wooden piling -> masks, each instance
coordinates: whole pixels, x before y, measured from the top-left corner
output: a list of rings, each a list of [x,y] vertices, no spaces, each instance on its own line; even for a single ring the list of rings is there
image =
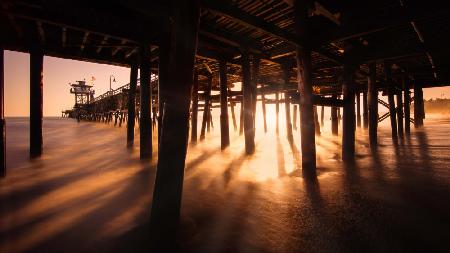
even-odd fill
[[[237,131],[237,125],[236,120],[234,106],[235,108],[235,103],[232,101],[230,101],[230,106],[232,118],[233,125],[234,131]]]
[[[338,135],[338,124],[339,126],[338,119],[338,108],[336,107],[331,107],[331,126],[332,134],[336,136]],[[337,96],[335,95],[332,96],[333,99],[337,99]]]
[[[384,64],[385,77],[387,86],[388,100],[389,107],[392,137],[394,140],[398,139],[397,129],[396,108],[394,99],[394,95],[395,93],[391,70],[391,64],[386,62]]]
[[[266,133],[267,132],[267,128],[266,111],[266,106],[265,95],[265,91],[264,84],[261,84],[261,101],[263,117],[264,132]]]
[[[321,106],[321,110],[320,123],[322,124],[320,124],[322,128],[324,125],[324,106]]]
[[[225,61],[221,60],[219,63],[220,85],[220,98],[221,112],[220,117],[221,139],[221,149],[224,149],[229,146],[230,142],[229,130],[228,111],[228,97],[227,90],[228,92],[227,85],[227,66]]]
[[[303,175],[307,178],[316,178],[316,158],[315,135],[312,86],[312,72],[311,49],[306,47],[297,47],[296,53],[298,88],[300,95],[300,120],[301,140],[302,162],[302,169]],[[308,8],[307,1],[301,0],[294,0],[294,12],[295,30],[300,38],[307,38],[309,34],[308,19]]]
[[[297,130],[297,113],[298,115],[297,109],[297,105],[294,105],[293,110],[293,129],[296,130]]]
[[[205,135],[206,129],[207,128],[209,124],[210,104],[210,97],[212,86],[212,76],[208,76],[208,78],[207,87],[205,88],[204,95],[205,100],[204,101],[203,117],[202,122],[201,132],[200,136],[200,140],[204,140],[205,139]]]
[[[367,91],[364,91],[363,94],[363,128],[366,129],[368,128],[368,106]]]
[[[416,128],[421,127],[423,126],[424,112],[423,93],[421,84],[416,81],[414,81],[414,124]]]
[[[403,138],[403,102],[402,91],[400,90],[396,92],[397,108],[397,112],[396,110],[397,116],[398,137]]]
[[[287,93],[288,92],[287,89],[286,90],[284,94],[285,107],[286,121],[286,132],[288,141],[293,141],[292,125],[291,121],[290,104],[290,99]],[[283,76],[285,87],[286,89],[288,87],[290,80],[290,74],[289,69],[287,66],[283,66]]]
[[[239,135],[242,135],[243,133],[243,129],[244,125],[243,120],[244,122],[244,112],[243,99],[241,99],[240,108],[240,120],[239,131]],[[242,92],[243,94],[243,89]]]
[[[276,113],[276,132],[278,135],[279,131],[279,91],[278,91],[279,89],[277,85],[275,96]]]
[[[342,159],[346,162],[350,162],[354,161],[355,155],[355,99],[354,74],[356,69],[356,65],[353,61],[353,46],[348,42],[344,44],[345,56],[345,60],[343,68],[343,78],[342,91],[344,103],[343,111],[342,146]]]
[[[404,110],[405,130],[405,134],[410,134],[410,96],[409,81],[406,76],[403,76],[402,81],[404,93]]]
[[[256,126],[256,115],[257,95],[257,86],[258,84],[260,59],[254,56],[253,55],[252,68],[251,74],[252,82],[251,80],[252,88],[252,108],[253,124],[253,128],[257,127]],[[252,132],[255,132],[255,128],[254,131]]]
[[[134,140],[134,136],[135,120],[134,122],[135,114],[135,101],[136,91],[137,81],[138,69],[138,65],[136,61],[135,61],[131,64],[130,75],[130,87],[128,93],[128,112],[127,133],[127,146],[129,147],[133,146]]]
[[[152,157],[152,133],[151,118],[150,111],[152,107],[152,99],[150,77],[151,79],[150,64],[150,45],[145,43],[140,46],[140,113],[141,111],[140,118],[140,158],[143,159],[148,159]]]
[[[315,106],[313,107],[314,111],[314,120],[315,130],[315,134],[319,136],[321,133],[319,120],[318,115],[317,106]]]
[[[0,155],[1,153],[0,162],[0,177],[5,177],[6,175],[6,124],[4,112],[4,49],[0,47],[0,103],[0,128],[2,136],[1,135],[0,144]]]
[[[371,148],[375,148],[377,145],[377,137],[378,115],[378,90],[376,84],[376,62],[370,62],[369,65],[368,89],[368,111],[369,115],[368,119],[369,127],[369,141]]]
[[[161,37],[161,40],[159,46],[159,56],[158,79],[158,146],[160,141],[162,126],[163,115],[164,111],[163,111],[165,100],[166,94],[171,82],[170,79],[172,75],[169,68],[169,62],[170,52],[171,48],[170,31],[169,31]],[[139,115],[137,115],[138,123],[139,121]]]
[[[208,107],[209,109],[207,113],[206,124],[206,131],[208,134],[211,130],[211,124],[212,126],[211,121],[212,123],[211,114],[211,102]]]
[[[248,53],[244,51],[242,55],[242,74],[243,96],[244,124],[245,148],[247,154],[251,154],[254,152],[255,148],[254,136],[253,115],[252,92],[251,76],[250,69],[250,65]]]
[[[169,61],[169,65],[174,74],[171,78],[171,82],[164,105],[163,120],[158,156],[158,161],[150,221],[150,228],[151,252],[178,252],[177,243],[177,232],[179,225],[182,193],[186,155],[189,131],[189,110],[193,81],[194,66],[197,43],[197,36],[200,10],[199,1],[185,1],[177,0],[175,7],[171,9],[171,18],[173,22],[169,25],[172,27],[171,46]]]
[[[30,49],[30,157],[35,158],[41,156],[42,152],[42,130],[43,108],[43,62],[44,56],[41,50],[36,48]]]
[[[361,128],[361,121],[360,104],[360,94],[358,91],[355,96],[356,96],[356,117],[357,127],[360,128]]]
[[[152,128],[154,129],[157,123],[157,107],[153,105],[158,102],[156,101],[157,100],[153,101],[152,106]]]
[[[191,97],[192,95],[191,124],[191,142],[195,143],[196,141],[197,143],[197,135],[198,115],[198,75],[196,72],[194,75],[194,79],[192,93]]]

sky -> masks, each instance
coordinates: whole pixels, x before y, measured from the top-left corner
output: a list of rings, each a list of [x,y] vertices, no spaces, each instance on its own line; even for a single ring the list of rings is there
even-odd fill
[[[112,84],[113,89],[129,83],[130,68],[64,59],[45,56],[44,58],[43,85],[43,96],[44,106],[43,110],[44,116],[60,116],[62,110],[71,109],[74,104],[74,95],[69,93],[70,87],[69,83],[84,79],[89,82],[93,76],[96,80],[94,82],[95,96],[98,96],[109,90],[109,79],[110,75],[114,75],[116,82]],[[4,74],[5,82],[5,117],[29,116],[29,54],[25,53],[15,52],[5,50],[5,70]],[[450,87],[443,87],[441,88],[432,88],[424,89],[424,99],[437,98],[450,98]]]

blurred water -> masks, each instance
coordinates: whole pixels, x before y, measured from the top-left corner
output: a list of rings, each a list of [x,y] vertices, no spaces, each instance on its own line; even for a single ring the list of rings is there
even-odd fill
[[[230,118],[231,147],[224,151],[220,151],[220,129],[217,110],[213,116],[215,125],[204,141],[188,147],[179,240],[185,252],[278,252],[421,251],[447,251],[450,237],[450,144],[449,131],[450,119],[432,118],[425,121],[425,128],[418,130],[412,129],[411,135],[393,146],[387,121],[380,125],[379,149],[372,154],[367,144],[368,132],[357,129],[357,157],[355,166],[344,166],[340,160],[340,138],[330,135],[328,116],[321,136],[317,138],[318,181],[306,182],[301,177],[300,132],[295,130],[292,146],[285,138],[284,105],[280,105],[280,135],[275,135],[275,117],[270,117],[268,133],[263,133],[261,119],[257,117],[256,151],[254,155],[245,156],[243,138],[233,131]],[[126,149],[126,129],[100,123],[77,122],[70,119],[48,118],[44,119],[44,156],[40,159],[28,161],[28,118],[8,118],[7,123],[7,155],[8,177],[0,181],[0,252],[120,252],[145,251],[147,244],[147,223],[149,219],[157,150],[152,161],[143,162],[139,160],[139,137],[137,128],[135,148]],[[275,107],[269,106],[267,115],[273,115]]]

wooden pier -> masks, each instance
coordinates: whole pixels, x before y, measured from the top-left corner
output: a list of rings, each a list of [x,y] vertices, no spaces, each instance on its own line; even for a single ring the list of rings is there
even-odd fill
[[[202,120],[199,139],[208,139],[208,129],[214,125],[220,126],[222,151],[230,145],[229,117],[231,113],[234,131],[238,130],[236,118],[240,118],[240,130],[243,134],[247,156],[255,152],[256,103],[261,100],[264,122],[266,122],[266,104],[276,104],[277,134],[280,103],[285,103],[287,134],[289,140],[301,138],[301,153],[303,176],[309,179],[316,178],[316,134],[320,134],[318,107],[323,121],[323,110],[331,110],[332,132],[335,136],[342,127],[342,159],[350,164],[355,158],[355,127],[368,128],[371,148],[377,147],[377,123],[386,119],[390,119],[393,142],[397,141],[410,133],[410,124],[420,128],[424,123],[423,88],[445,86],[450,83],[449,58],[450,35],[447,31],[450,24],[449,7],[424,1],[364,1],[348,3],[333,3],[329,1],[283,0],[256,1],[194,0],[149,1],[139,4],[134,1],[114,1],[108,4],[79,1],[6,1],[0,4],[0,41],[2,48],[0,63],[0,103],[2,142],[1,176],[6,176],[5,156],[4,81],[4,50],[27,52],[30,56],[30,158],[38,158],[42,153],[42,136],[44,55],[130,67],[130,83],[94,98],[66,113],[69,116],[82,120],[113,123],[118,126],[127,125],[127,146],[133,146],[135,121],[140,125],[140,159],[152,159],[152,146],[153,124],[157,122],[159,146],[157,157],[158,164],[150,226],[155,247],[168,251],[173,245],[179,219],[186,154],[190,126],[192,143],[197,141],[197,121]],[[213,122],[210,109],[220,107],[220,122]],[[378,115],[378,103],[390,108],[388,114]],[[240,115],[235,117],[234,107],[237,103],[241,105]],[[300,113],[299,133],[293,132],[297,127],[297,107]],[[387,97],[388,103],[379,100],[380,92]],[[410,117],[410,104],[414,105],[414,116]],[[236,83],[241,83],[242,90],[233,89]],[[363,95],[362,124],[360,102]],[[343,108],[342,125],[338,122]],[[212,95],[210,91],[219,91],[220,95]]]

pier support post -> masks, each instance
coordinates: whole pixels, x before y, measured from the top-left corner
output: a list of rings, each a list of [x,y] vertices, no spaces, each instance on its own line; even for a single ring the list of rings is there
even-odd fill
[[[0,162],[0,177],[5,177],[6,175],[6,125],[4,111],[4,50],[2,46],[0,53],[0,128],[2,136],[1,135],[0,144],[0,155],[1,153]]]
[[[35,48],[30,51],[30,157],[33,158],[41,156],[42,152],[42,129],[43,107],[43,62],[44,56],[41,50]]]
[[[396,96],[397,104],[397,112],[396,110],[397,116],[398,135],[402,139],[403,137],[403,102],[402,91],[401,89],[397,92]]]
[[[302,171],[304,176],[308,178],[316,178],[316,158],[315,135],[313,103],[312,85],[312,72],[311,49],[306,47],[297,47],[296,53],[298,84],[298,88],[300,95],[300,119],[302,162]],[[309,35],[308,26],[308,6],[306,1],[300,0],[294,0],[294,13],[295,29],[299,37],[305,38]]]
[[[228,110],[227,77],[227,66],[225,61],[221,60],[219,63],[220,85],[220,98],[221,112],[220,117],[221,139],[221,148],[222,150],[229,146],[230,142],[229,129]]]
[[[237,126],[235,114],[235,110],[234,109],[235,105],[234,101],[230,101],[231,116],[232,116],[233,127],[234,131],[237,131]]]
[[[267,133],[267,126],[266,113],[266,109],[265,92],[265,88],[264,84],[261,84],[261,101],[263,117],[264,132]]]
[[[212,76],[208,76],[208,81],[207,86],[204,92],[204,106],[203,115],[201,132],[200,136],[200,140],[204,140],[205,138],[205,133],[206,129],[208,126],[210,111],[210,95],[212,87]]]
[[[320,124],[321,122],[321,127],[325,126],[324,125],[324,106],[321,106],[321,112],[320,121],[321,119]]]
[[[171,47],[170,42],[171,44],[170,37],[170,31],[162,36],[159,46],[159,52],[158,85],[158,145],[159,145],[161,137],[162,124],[164,109],[163,111],[165,101],[165,97],[167,92],[166,90],[170,87],[170,79],[171,75],[169,67],[169,60]]]
[[[257,95],[257,88],[259,77],[259,71],[260,59],[254,56],[253,55],[252,68],[251,74],[252,78],[252,82],[251,80],[252,88],[252,108],[253,124],[253,128],[254,128],[253,132],[255,132],[256,122],[256,115]]]
[[[357,127],[360,128],[361,128],[361,121],[360,104],[360,92],[357,92],[356,95],[356,117]]]
[[[191,125],[191,142],[195,143],[196,141],[197,143],[197,135],[198,115],[198,75],[196,72],[194,75],[194,79],[192,92],[192,96]]]
[[[276,132],[278,135],[279,131],[279,89],[277,85],[276,89],[275,98],[276,114]]]
[[[136,61],[133,61],[131,65],[130,74],[130,85],[128,97],[128,107],[127,128],[127,146],[129,147],[133,146],[134,141],[135,115],[135,104],[136,88],[137,84],[138,66]]]
[[[211,113],[211,103],[209,102],[207,114],[206,123],[206,132],[209,133],[211,129],[212,124]]]
[[[355,95],[354,74],[356,69],[356,65],[353,61],[353,46],[349,43],[344,44],[345,50],[343,72],[343,78],[342,91],[344,103],[343,111],[342,146],[342,159],[346,162],[353,162],[355,157]]]
[[[368,128],[368,104],[367,95],[367,91],[364,91],[363,94],[363,128],[366,129]]]
[[[171,77],[171,84],[167,91],[166,99],[164,105],[163,121],[158,156],[158,161],[150,222],[150,238],[152,245],[150,252],[178,252],[177,245],[177,231],[179,223],[184,173],[189,131],[189,113],[190,101],[193,83],[195,57],[197,45],[197,36],[200,10],[199,1],[184,1],[178,0],[171,11],[171,17],[175,22],[171,23],[172,31],[169,64],[171,71],[176,74]]]
[[[406,76],[403,76],[402,81],[404,93],[404,112],[405,128],[405,132],[407,135],[410,134],[410,93],[409,84],[408,80]]]
[[[298,115],[297,109],[297,105],[294,105],[293,110],[293,129],[296,130],[297,130],[297,113]]]
[[[368,119],[369,127],[369,141],[371,149],[377,147],[377,138],[378,116],[378,90],[376,86],[376,62],[370,62],[369,65],[368,89],[368,109],[369,115]]]
[[[244,123],[243,124],[244,118],[244,109],[243,100],[243,96],[241,97],[240,110],[240,118],[239,133],[240,137],[243,133]],[[243,88],[242,90],[242,95],[243,93]]]
[[[285,107],[286,121],[286,132],[288,141],[293,141],[292,125],[291,121],[290,104],[290,99],[287,93],[287,88],[289,84],[290,80],[290,74],[289,69],[287,66],[283,66],[283,77],[286,90],[284,94]]]
[[[338,108],[333,106],[332,108],[331,106],[331,126],[332,134],[336,136],[338,135]],[[335,95],[332,96],[333,99],[337,99],[337,96]]]
[[[320,128],[321,128],[319,121],[317,106],[312,107],[314,108],[314,118],[315,130],[315,134],[319,136],[320,136],[321,132]]]
[[[243,96],[244,124],[245,148],[247,154],[252,154],[255,150],[253,118],[253,103],[252,98],[253,100],[252,93],[253,93],[252,88],[251,78],[249,57],[247,52],[243,52],[242,57],[242,74]]]
[[[384,65],[385,76],[387,85],[388,101],[389,106],[390,118],[392,134],[392,139],[397,141],[398,137],[397,130],[396,108],[394,98],[394,94],[395,92],[392,79],[391,67],[390,63],[385,62]]]
[[[423,92],[421,84],[420,84],[416,81],[414,81],[414,120],[415,124],[414,124],[416,128],[424,126],[423,125],[423,120],[425,117],[423,98]]]
[[[150,110],[152,106],[151,104],[152,100],[151,87],[150,81],[151,76],[150,55],[150,44],[143,44],[140,48],[140,109],[141,113],[140,126],[140,159],[148,159],[152,157],[152,131]]]

